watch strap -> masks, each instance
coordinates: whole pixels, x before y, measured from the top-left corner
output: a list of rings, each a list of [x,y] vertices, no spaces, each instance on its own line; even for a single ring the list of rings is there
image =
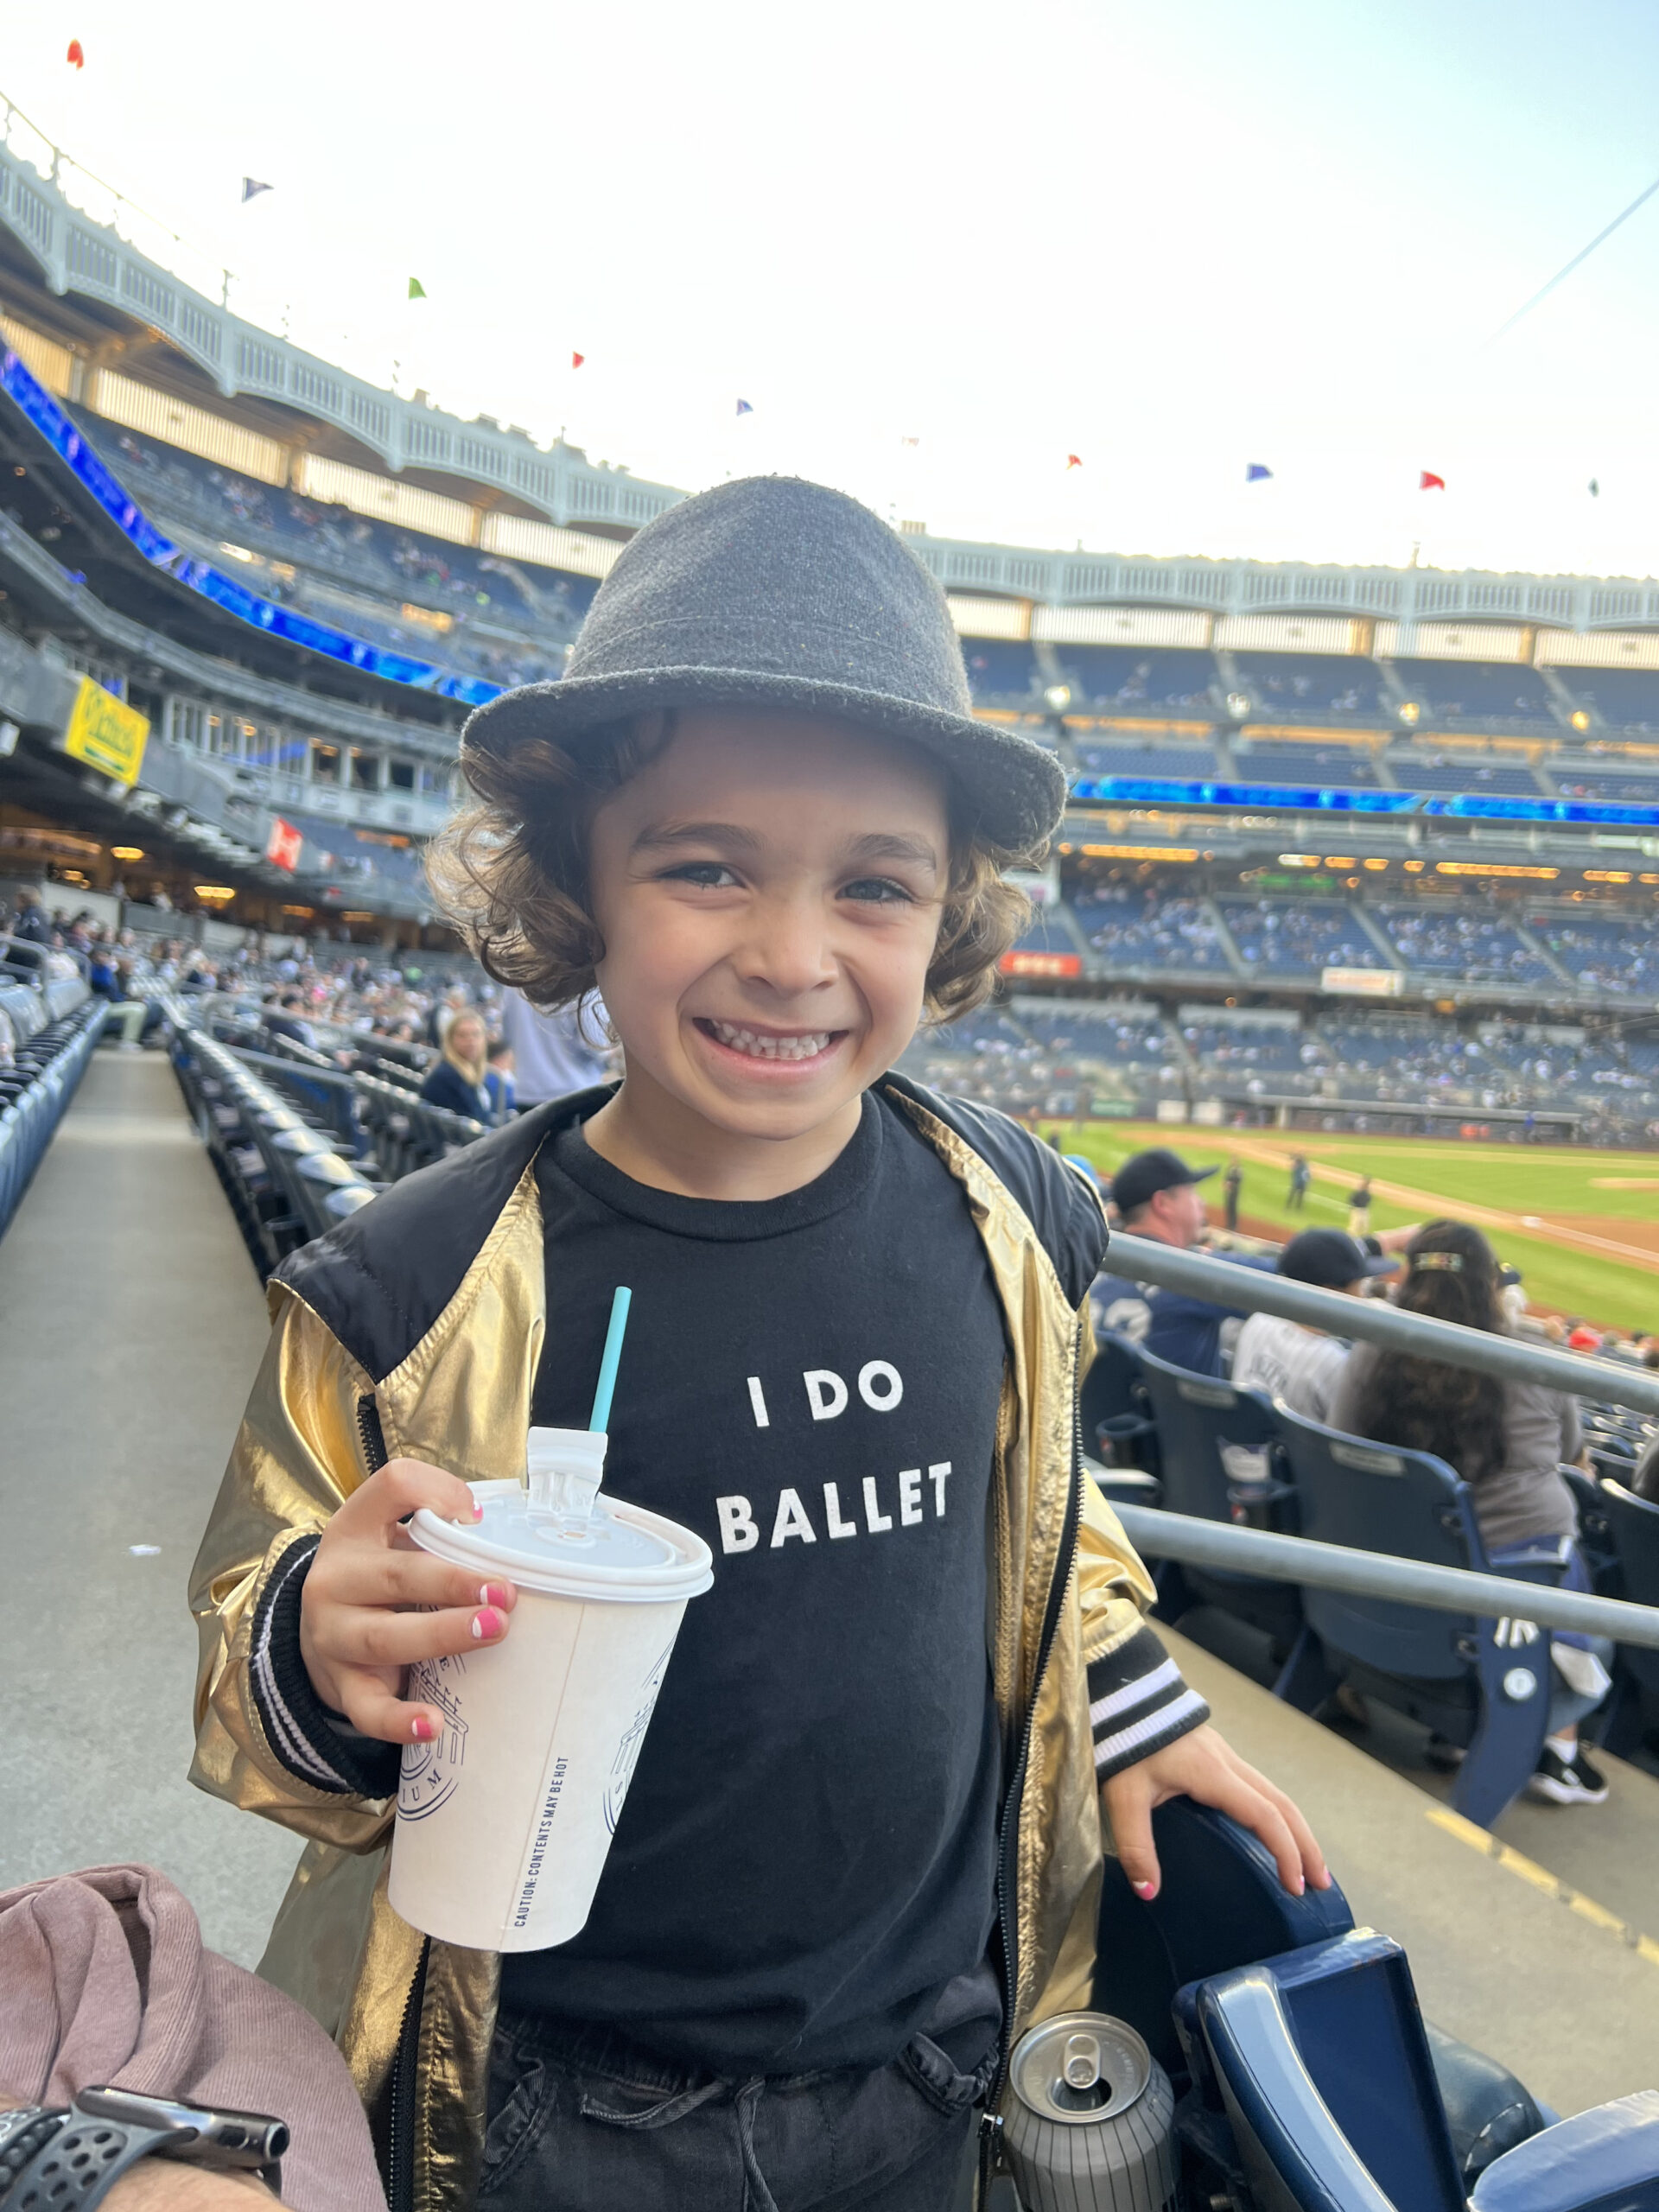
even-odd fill
[[[0,2139],[0,2212],[92,2212],[122,2174],[168,2139],[168,2132],[59,2110],[32,2113],[25,2125],[10,2129]],[[3,2116],[16,2121],[22,2114]]]

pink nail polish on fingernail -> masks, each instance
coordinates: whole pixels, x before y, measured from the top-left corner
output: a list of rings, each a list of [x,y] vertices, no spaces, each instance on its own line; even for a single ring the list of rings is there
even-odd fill
[[[1157,1885],[1151,1881],[1132,1883],[1132,1886],[1137,1897],[1145,1901],[1148,1901],[1156,1895]]]
[[[503,1625],[502,1617],[493,1607],[483,1607],[474,1617],[471,1625],[471,1633],[475,1640],[486,1640],[499,1635]]]
[[[505,1586],[485,1583],[480,1589],[479,1596],[481,1604],[505,1611],[508,1602],[508,1593]]]
[[[438,1733],[437,1727],[429,1716],[423,1714],[416,1714],[411,1723],[411,1735],[414,1741],[420,1742],[429,1742],[435,1739]]]
[[[474,1522],[482,1519],[484,1509],[481,1503],[475,1499],[473,1503],[472,1517]]]
[[[1304,1896],[1306,1886],[1305,1878],[1298,1874],[1294,1883],[1294,1893],[1299,1897]]]

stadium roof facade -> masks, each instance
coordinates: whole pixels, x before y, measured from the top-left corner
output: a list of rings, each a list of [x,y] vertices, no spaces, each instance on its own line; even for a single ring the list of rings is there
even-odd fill
[[[360,380],[237,312],[235,280],[88,175],[0,98],[0,302],[57,325],[41,336],[62,350],[64,395],[79,402],[81,365],[105,340],[124,366],[145,339],[138,372],[194,404],[238,403],[270,425],[304,425],[307,450],[378,468],[476,504],[613,538],[630,534],[684,493],[600,463],[561,442],[539,448],[524,431],[481,416],[471,421]],[[1659,630],[1659,581],[1064,552],[940,538],[916,532],[913,549],[954,597],[986,603],[958,607],[958,626],[971,633],[1043,636],[1041,616],[1022,626],[1018,609],[1101,611],[1050,633],[1071,640],[1413,652],[1419,623],[1594,632]],[[1110,609],[1162,610],[1231,625],[1231,633],[1145,632],[1110,619]],[[1341,624],[1399,626],[1381,642],[1366,627],[1344,637]],[[1319,620],[1319,634],[1297,636],[1296,620]],[[1495,658],[1530,658],[1504,639]],[[1615,665],[1618,648],[1585,656]]]

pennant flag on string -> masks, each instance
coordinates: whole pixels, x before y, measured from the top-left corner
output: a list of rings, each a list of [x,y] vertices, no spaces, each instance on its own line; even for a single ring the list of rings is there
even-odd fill
[[[67,63],[78,70],[84,69],[85,55],[82,42],[76,37],[68,42],[67,53]]]
[[[1080,456],[1073,453],[1068,454],[1066,463],[1067,470],[1081,467],[1083,464]]]
[[[424,299],[428,296],[423,285],[418,278],[412,276],[408,280],[408,299]]]
[[[1251,483],[1271,479],[1274,473],[1265,465],[1254,462],[1246,465],[1246,483]]]
[[[1420,474],[1420,491],[1446,488],[1446,480],[1439,474],[1424,469]]]
[[[245,204],[263,194],[270,192],[275,188],[270,184],[245,175],[242,181],[241,200]]]
[[[586,357],[583,353],[573,350],[571,355],[571,366],[573,370],[578,369],[584,365]]]
[[[1587,486],[1590,495],[1593,498],[1599,498],[1599,480],[1592,479]]]
[[[919,436],[901,436],[900,444],[908,448],[916,448],[919,446]]]
[[[754,411],[752,404],[741,397],[736,400],[735,413],[738,417],[751,414]]]

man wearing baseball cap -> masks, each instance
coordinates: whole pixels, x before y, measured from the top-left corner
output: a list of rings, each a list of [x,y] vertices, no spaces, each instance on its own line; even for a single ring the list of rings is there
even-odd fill
[[[1120,1274],[1102,1274],[1090,1293],[1096,1329],[1126,1335],[1160,1358],[1192,1373],[1220,1375],[1223,1325],[1242,1319],[1242,1311],[1165,1288],[1146,1287]],[[1193,1169],[1168,1147],[1152,1147],[1125,1160],[1114,1176],[1109,1197],[1124,1232],[1185,1250],[1198,1242],[1205,1229],[1205,1208],[1197,1186],[1217,1172],[1214,1168]],[[1230,1252],[1216,1255],[1245,1266],[1270,1270],[1273,1262]]]
[[[1286,1319],[1259,1313],[1246,1319],[1236,1345],[1231,1379],[1236,1387],[1262,1391],[1307,1418],[1326,1423],[1340,1375],[1351,1346],[1344,1338]],[[1319,1228],[1300,1232],[1281,1251],[1276,1271],[1287,1279],[1355,1295],[1363,1294],[1370,1280],[1397,1268],[1397,1260],[1370,1252],[1358,1240],[1335,1228]]]

